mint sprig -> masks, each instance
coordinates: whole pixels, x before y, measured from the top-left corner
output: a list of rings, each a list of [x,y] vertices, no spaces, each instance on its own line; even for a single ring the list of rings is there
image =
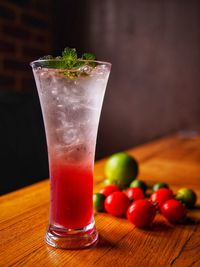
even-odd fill
[[[72,48],[66,47],[63,51],[61,56],[54,57],[50,55],[45,56],[39,59],[42,60],[49,60],[48,64],[49,68],[51,66],[52,68],[71,69],[80,67],[86,64],[89,65],[90,65],[90,61],[94,61],[95,59],[95,55],[91,53],[84,53],[79,59],[75,48]]]
[[[74,78],[78,76],[80,74],[77,70],[82,67],[87,66],[89,66],[93,68],[97,65],[94,61],[95,59],[95,55],[91,53],[85,53],[79,58],[77,54],[77,52],[75,48],[71,48],[67,47],[63,50],[61,56],[54,57],[50,55],[45,56],[39,59],[42,60],[46,60],[43,64],[44,67],[62,69],[66,69],[66,70],[63,74],[68,77],[70,78]],[[88,75],[87,73],[81,72],[81,76],[82,75]]]

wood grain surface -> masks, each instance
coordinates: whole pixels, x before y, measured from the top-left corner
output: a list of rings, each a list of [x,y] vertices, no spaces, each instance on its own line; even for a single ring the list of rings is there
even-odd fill
[[[0,266],[74,266],[74,267],[81,266],[87,267],[94,266],[124,266],[139,267],[148,266],[159,267],[174,266],[187,267],[191,266],[200,267],[200,136],[175,135],[171,137],[167,137],[139,147],[127,151],[136,158],[140,164],[140,169],[139,178],[145,180],[150,187],[153,183],[160,181],[168,182],[174,191],[182,187],[189,187],[195,189],[199,198],[196,208],[188,212],[188,219],[186,223],[182,224],[169,224],[162,216],[157,215],[155,221],[150,229],[147,230],[137,229],[126,220],[121,218],[116,218],[104,213],[95,213],[95,219],[97,228],[100,234],[100,240],[96,247],[83,250],[63,250],[55,249],[47,245],[44,241],[44,235],[48,220],[49,190],[49,181],[44,181],[6,195],[0,197]],[[105,159],[96,163],[95,170],[95,191],[102,187],[102,180],[104,179],[103,170]]]

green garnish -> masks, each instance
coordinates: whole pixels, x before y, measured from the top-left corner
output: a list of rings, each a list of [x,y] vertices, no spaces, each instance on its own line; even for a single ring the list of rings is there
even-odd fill
[[[95,55],[91,53],[84,53],[81,58],[81,59],[86,60],[95,60]]]
[[[95,59],[95,55],[91,53],[84,53],[79,59],[75,48],[72,48],[66,47],[62,53],[62,56],[52,57],[54,56],[48,55],[41,58],[39,59],[44,60],[45,60],[44,65],[44,67],[54,68],[63,69],[67,69],[64,73],[64,75],[68,76],[70,78],[74,78],[78,76],[78,72],[75,70],[81,68],[79,67],[88,66],[93,68],[97,65],[94,61]],[[68,70],[74,70],[74,72],[70,71]],[[86,74],[87,76],[87,73],[83,73],[84,75]]]
[[[62,57],[61,58],[63,61],[64,66],[69,69],[73,68],[76,62],[77,62],[78,56],[77,58],[77,53],[75,48],[70,48],[66,47],[62,53]]]

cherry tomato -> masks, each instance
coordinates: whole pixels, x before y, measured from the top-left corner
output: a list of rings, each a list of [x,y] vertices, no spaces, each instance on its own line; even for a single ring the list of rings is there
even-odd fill
[[[136,200],[143,199],[145,196],[144,192],[141,188],[137,187],[134,188],[133,186],[132,188],[128,188],[125,192],[125,193],[130,200],[133,201],[134,199],[134,201]]]
[[[159,182],[159,183],[154,184],[152,188],[152,189],[154,192],[161,188],[169,188],[168,184],[167,184],[163,182]]]
[[[147,186],[145,182],[141,180],[136,180],[138,179],[135,180],[131,183],[129,187],[132,187],[130,188],[135,187],[133,188],[137,187],[138,188],[139,187],[140,188],[145,192],[147,190]]]
[[[159,189],[150,196],[150,201],[155,205],[156,205],[157,208],[161,208],[161,207],[168,199],[172,199],[174,198],[172,190],[165,188],[161,188]]]
[[[187,208],[191,208],[194,207],[197,200],[197,196],[195,192],[191,189],[187,188],[181,188],[181,190],[180,188],[176,194],[175,198],[183,203]]]
[[[130,201],[127,196],[123,192],[117,191],[118,192],[114,192],[108,196],[105,200],[105,209],[106,211],[114,216],[121,216],[125,214],[126,214],[126,212],[130,203]]]
[[[177,222],[183,219],[186,215],[186,209],[182,203],[177,200],[173,199],[169,199],[171,200],[168,200],[163,204],[161,208],[161,212],[166,219],[171,222]]]
[[[112,193],[118,191],[120,191],[120,188],[118,186],[114,185],[109,185],[105,186],[102,190],[101,188],[100,193],[105,195],[106,197]]]
[[[142,200],[137,200],[132,203],[129,207],[127,213],[127,217],[131,223],[138,227],[145,227],[150,225],[154,219],[156,214],[156,212],[155,208],[149,201],[145,199],[140,199]]]
[[[95,193],[94,195],[93,193],[93,206],[96,211],[103,211],[104,209],[104,204],[105,198],[106,198],[104,194],[99,193]]]

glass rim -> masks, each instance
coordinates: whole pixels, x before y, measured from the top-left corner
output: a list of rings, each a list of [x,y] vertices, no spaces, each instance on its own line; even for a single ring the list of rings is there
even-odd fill
[[[34,64],[38,64],[48,62],[61,62],[65,60],[62,59],[40,59],[32,61],[29,63],[32,68],[34,68]],[[109,62],[96,60],[91,60],[77,59],[78,62],[82,62],[95,63],[99,65],[107,65],[111,67],[113,65]],[[72,68],[60,68],[52,67],[52,69],[59,69],[72,70],[79,69],[78,67]],[[41,66],[39,67],[49,68],[51,67],[49,67]]]

